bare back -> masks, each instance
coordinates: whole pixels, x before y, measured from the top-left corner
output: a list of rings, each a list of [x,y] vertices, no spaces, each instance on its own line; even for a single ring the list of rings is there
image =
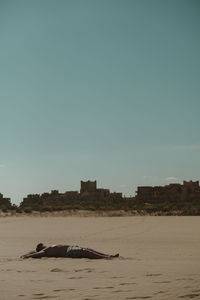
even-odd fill
[[[49,247],[48,247],[43,250],[45,252],[45,256],[50,257],[65,257],[67,252],[67,250],[69,246],[67,245],[54,245]]]

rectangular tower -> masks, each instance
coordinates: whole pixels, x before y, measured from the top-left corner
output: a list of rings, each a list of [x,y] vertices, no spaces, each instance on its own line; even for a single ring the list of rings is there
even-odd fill
[[[81,181],[81,187],[80,192],[81,194],[86,192],[89,193],[95,193],[97,189],[96,187],[97,185],[96,180],[94,181],[85,181],[87,182]]]

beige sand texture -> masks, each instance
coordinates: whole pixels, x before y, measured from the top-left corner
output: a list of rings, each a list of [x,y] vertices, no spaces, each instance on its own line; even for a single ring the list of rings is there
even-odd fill
[[[0,300],[25,299],[80,299],[84,300],[109,299],[200,299],[200,217],[156,217],[150,216],[118,217],[79,217],[75,216],[61,217],[30,217],[5,217],[0,218]],[[61,258],[50,258],[21,260],[19,256],[33,249],[38,242],[43,242],[49,245],[58,243],[87,246],[106,253],[120,253],[121,258],[110,260],[96,260]]]

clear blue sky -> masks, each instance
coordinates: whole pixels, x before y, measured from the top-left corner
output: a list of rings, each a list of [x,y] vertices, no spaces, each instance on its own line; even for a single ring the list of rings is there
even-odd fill
[[[79,180],[97,180],[98,186],[121,192],[126,195],[134,195],[137,185],[163,185],[172,182],[180,182],[184,179],[200,180],[200,174],[200,26],[200,1],[190,0],[104,0],[53,0],[0,0],[0,191],[6,197],[11,197],[12,202],[18,203],[29,193],[41,193],[57,189],[61,192],[69,190],[79,190]]]

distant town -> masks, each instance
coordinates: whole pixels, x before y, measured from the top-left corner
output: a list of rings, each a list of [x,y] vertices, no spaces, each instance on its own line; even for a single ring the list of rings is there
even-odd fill
[[[28,212],[33,210],[44,211],[49,211],[69,209],[110,210],[114,209],[135,210],[139,212],[153,213],[157,212],[169,214],[173,212],[178,211],[184,214],[200,215],[200,190],[199,181],[183,181],[183,184],[175,183],[163,186],[138,186],[135,197],[125,197],[119,192],[112,192],[108,189],[101,188],[97,188],[97,181],[80,181],[80,191],[66,191],[65,193],[61,193],[57,190],[53,190],[49,193],[37,194],[30,194],[25,197],[19,206],[12,204],[10,198],[4,198],[2,194],[0,194],[0,209],[5,210],[14,209],[19,212],[23,211]]]

